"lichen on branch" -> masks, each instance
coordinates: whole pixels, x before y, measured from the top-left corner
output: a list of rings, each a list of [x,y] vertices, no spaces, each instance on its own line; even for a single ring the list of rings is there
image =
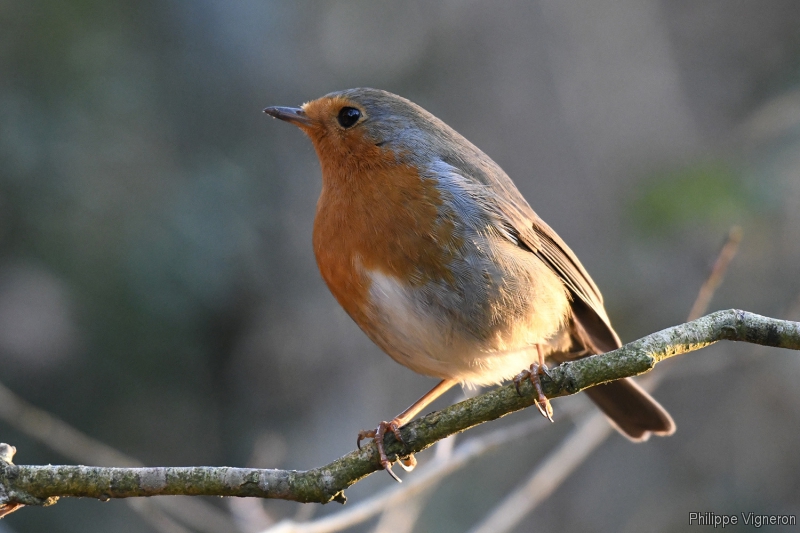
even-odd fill
[[[324,466],[305,471],[220,467],[111,468],[82,466],[33,466],[12,464],[13,447],[1,448],[9,453],[0,453],[0,517],[24,505],[45,505],[53,503],[59,497],[86,497],[102,499],[165,495],[201,495],[275,498],[303,502],[345,502],[344,490],[366,476],[380,469],[377,450],[374,444],[369,444]],[[648,372],[664,359],[700,349],[721,340],[737,341],[800,351],[800,323],[770,318],[739,310],[727,310],[710,314],[693,321],[654,333],[611,352],[564,363],[552,369],[540,380],[548,398],[570,395],[599,384]],[[443,438],[535,404],[536,395],[528,383],[524,381],[519,395],[512,383],[417,419],[401,429],[405,448],[388,433],[385,444],[389,459],[422,451]]]

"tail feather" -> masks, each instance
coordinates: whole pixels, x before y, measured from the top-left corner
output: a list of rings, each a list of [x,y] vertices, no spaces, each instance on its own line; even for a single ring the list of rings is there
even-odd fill
[[[645,441],[653,434],[661,436],[671,435],[676,429],[674,421],[665,409],[651,396],[631,379],[623,379],[589,388],[585,392],[590,398],[610,420],[617,430],[631,440],[637,442]],[[602,353],[621,347],[619,339],[609,324],[599,316],[586,304],[575,298],[572,305],[573,315],[573,334],[578,340],[577,344],[590,353]]]
[[[610,420],[617,430],[631,440],[637,442],[647,441],[652,433],[659,436],[667,436],[673,434],[676,428],[674,421],[664,408],[653,398],[631,379],[624,379],[588,388],[585,392],[590,398]]]

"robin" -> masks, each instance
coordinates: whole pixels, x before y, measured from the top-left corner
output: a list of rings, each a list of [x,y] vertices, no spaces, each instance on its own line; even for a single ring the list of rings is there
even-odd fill
[[[321,164],[322,186],[314,223],[313,246],[319,270],[334,297],[371,340],[397,362],[421,374],[441,379],[440,383],[401,414],[372,431],[360,432],[358,442],[371,436],[378,446],[382,466],[396,479],[383,447],[383,436],[389,430],[402,442],[399,429],[454,384],[487,385],[510,379],[530,379],[536,389],[538,409],[552,421],[552,409],[538,382],[547,362],[558,363],[615,349],[622,345],[607,316],[599,290],[571,249],[531,208],[508,176],[493,160],[438,118],[407,99],[382,90],[358,88],[328,94],[299,108],[267,107],[265,113],[299,127],[311,138]],[[646,441],[651,434],[670,435],[676,425],[663,407],[629,378],[590,388],[586,392],[619,431],[632,441]]]

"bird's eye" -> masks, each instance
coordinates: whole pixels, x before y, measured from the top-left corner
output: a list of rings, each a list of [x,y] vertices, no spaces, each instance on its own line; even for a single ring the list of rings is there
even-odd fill
[[[339,112],[337,118],[338,122],[342,127],[346,129],[351,127],[356,124],[361,116],[361,112],[357,109],[352,107],[343,107]]]

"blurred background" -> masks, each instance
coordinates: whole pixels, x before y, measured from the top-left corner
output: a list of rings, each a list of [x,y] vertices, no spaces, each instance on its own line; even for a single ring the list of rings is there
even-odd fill
[[[356,433],[398,413],[435,383],[396,364],[372,345],[338,306],[317,274],[310,234],[321,177],[315,153],[303,133],[260,112],[267,105],[297,105],[334,90],[360,86],[384,88],[421,104],[480,147],[505,169],[534,208],[572,246],[604,293],[611,319],[625,342],[683,321],[731,225],[743,227],[743,242],[711,309],[739,308],[775,317],[800,317],[800,4],[792,0],[556,0],[492,2],[288,1],[2,1],[0,10],[0,382],[20,397],[146,465],[226,465],[304,469],[322,465],[354,449]],[[654,371],[667,373],[656,395],[677,420],[676,435],[634,446],[615,434],[517,531],[683,531],[690,512],[800,514],[800,391],[798,354],[727,343],[685,356]],[[479,459],[429,494],[413,531],[463,532],[493,508],[574,426],[562,413],[581,398],[555,400],[556,424]],[[126,503],[66,500],[48,509],[24,509],[0,523],[0,532],[166,532]],[[75,457],[33,437],[7,416],[0,421],[0,440],[18,446],[18,464],[73,463]],[[325,515],[342,507],[259,501],[237,530],[248,533],[285,517]],[[347,491],[351,504],[394,482],[380,473]],[[478,434],[539,415],[527,410],[473,431]],[[219,499],[206,502],[227,513],[231,503]]]

